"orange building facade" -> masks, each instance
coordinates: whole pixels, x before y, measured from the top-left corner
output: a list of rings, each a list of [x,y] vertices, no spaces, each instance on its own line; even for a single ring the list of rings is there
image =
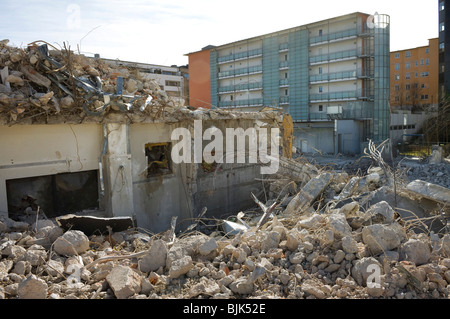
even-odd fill
[[[390,52],[390,59],[391,74],[390,83],[390,104],[392,110],[400,109],[417,110],[422,110],[427,107],[437,105],[439,101],[438,95],[439,79],[439,43],[438,38],[429,39],[429,45],[415,48]]]
[[[211,90],[210,67],[210,51],[207,47],[202,50],[197,52],[191,53],[188,55],[189,61],[189,100],[190,106],[194,107],[211,108]]]

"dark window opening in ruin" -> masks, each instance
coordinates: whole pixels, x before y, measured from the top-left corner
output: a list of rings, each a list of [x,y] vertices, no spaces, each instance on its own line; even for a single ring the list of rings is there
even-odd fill
[[[69,173],[7,180],[6,185],[9,217],[16,220],[25,220],[29,214],[31,218],[36,218],[37,210],[39,206],[39,213],[44,215],[49,218],[55,217],[67,214],[80,212],[88,210],[99,210],[99,205],[98,174],[97,170]]]
[[[156,176],[168,174],[172,173],[172,170],[170,158],[171,143],[150,143],[145,145],[145,154],[147,158],[147,177],[151,177]]]

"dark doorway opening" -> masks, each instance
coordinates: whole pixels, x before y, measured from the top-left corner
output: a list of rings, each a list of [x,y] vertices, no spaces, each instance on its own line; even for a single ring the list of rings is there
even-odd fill
[[[97,170],[70,173],[64,173],[53,175],[6,180],[9,217],[20,221],[20,216],[28,214],[30,210],[36,211],[38,206],[41,213],[50,218],[72,213],[76,213],[85,210],[94,210],[99,209],[98,174]]]

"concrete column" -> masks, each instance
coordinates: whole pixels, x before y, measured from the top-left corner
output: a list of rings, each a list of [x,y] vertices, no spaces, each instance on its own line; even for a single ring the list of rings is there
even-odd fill
[[[106,125],[105,130],[107,144],[106,153],[102,159],[104,169],[105,189],[105,201],[106,205],[105,209],[108,215],[113,217],[120,216],[133,216],[134,211],[131,164],[131,155],[129,149],[129,137],[127,124],[121,124],[111,123]]]

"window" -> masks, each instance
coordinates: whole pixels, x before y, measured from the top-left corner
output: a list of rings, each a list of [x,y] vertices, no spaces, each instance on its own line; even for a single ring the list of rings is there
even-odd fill
[[[416,59],[415,64],[415,66],[418,67],[418,61]]]
[[[400,64],[399,63],[395,63],[395,70],[399,70],[400,68]]]
[[[410,77],[410,73],[406,73],[405,78],[407,80],[409,80],[411,76]]]
[[[411,87],[410,84],[406,84],[405,88],[407,89],[405,90],[410,90]]]
[[[422,72],[421,75],[421,77],[428,77],[429,76],[429,72]]]
[[[439,5],[439,10],[441,11],[445,10],[445,2],[443,1],[441,1]]]
[[[429,48],[426,48],[425,51],[426,54],[429,54]]]
[[[286,62],[287,60],[288,62],[288,55],[287,54],[284,56]]]
[[[445,48],[445,43],[440,43],[439,45],[439,49],[442,50]]]
[[[145,154],[147,158],[147,177],[151,177],[156,176],[172,173],[170,159],[170,155],[171,143],[150,143],[145,145]]]
[[[421,59],[420,65],[421,64],[423,67],[424,63],[424,59]]]
[[[394,76],[396,81],[399,81],[400,79],[400,75],[397,74]]]
[[[411,68],[411,64],[412,63],[408,62],[406,64],[406,69],[410,69]]]
[[[395,101],[398,102],[399,100],[399,96],[395,96]]]
[[[399,91],[400,90],[400,86],[399,85],[395,85],[394,89],[396,90],[394,91]]]
[[[319,74],[322,74],[323,72],[323,68],[321,67],[319,67]]]
[[[415,73],[415,77],[417,78],[418,77],[418,73],[416,71]]]
[[[323,35],[323,31],[321,28],[319,31],[319,36],[322,36]]]
[[[319,112],[322,112],[323,110],[323,105],[319,105],[318,110],[319,108]]]
[[[444,23],[440,23],[439,28],[440,32],[446,31],[445,30],[445,24]]]
[[[406,96],[406,101],[410,101],[410,96],[408,93]]]
[[[421,100],[428,100],[428,95],[424,94],[422,95],[421,96]]]
[[[428,57],[425,61],[425,64],[428,65],[429,65],[429,59]]]
[[[411,56],[411,52],[410,51],[406,51],[406,58],[412,57]]]
[[[288,77],[288,73],[283,74],[285,75],[285,79],[289,78]]]
[[[285,89],[285,96],[288,96],[288,89]]]
[[[395,53],[394,56],[397,60],[400,56],[400,54],[399,53]]]
[[[319,86],[319,93],[322,93],[323,91],[323,87],[321,86]]]
[[[426,84],[422,83],[421,86],[422,89],[425,89],[426,88]]]

